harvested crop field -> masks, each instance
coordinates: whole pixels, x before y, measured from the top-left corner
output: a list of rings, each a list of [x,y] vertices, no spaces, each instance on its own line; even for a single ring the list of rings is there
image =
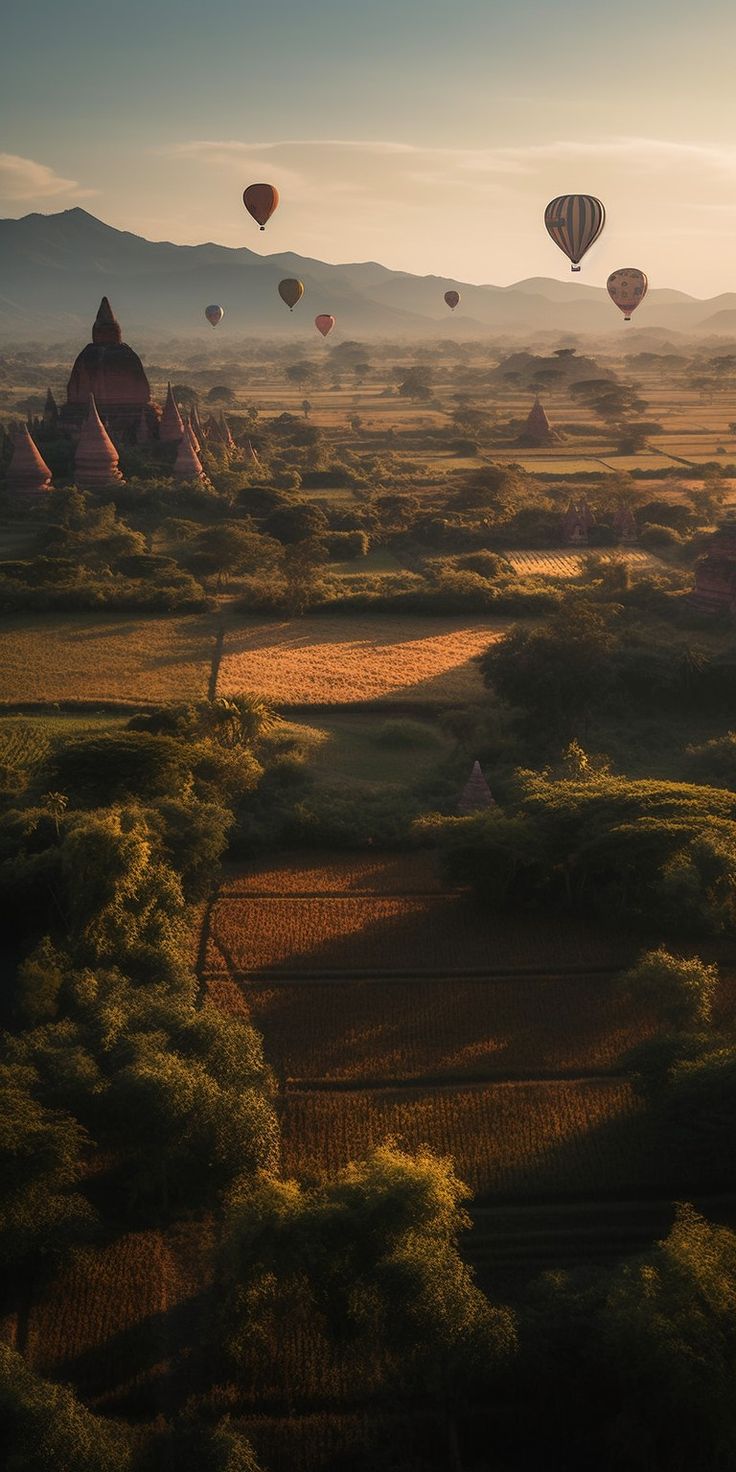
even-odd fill
[[[168,1371],[167,1364],[175,1355],[186,1329],[190,1336],[196,1319],[195,1298],[206,1284],[212,1233],[208,1223],[185,1223],[165,1234],[155,1229],[123,1235],[107,1246],[78,1249],[30,1308],[26,1352],[29,1363],[40,1374],[74,1382],[85,1399],[99,1408],[115,1409],[119,1401],[149,1410],[156,1402],[156,1382]]]
[[[507,971],[518,970],[560,971],[623,965],[632,953],[625,936],[615,943],[598,932],[550,920],[533,922],[489,915],[464,895],[317,895],[309,899],[293,896],[283,897],[221,898],[211,910],[206,947],[205,971],[244,974],[272,972],[307,974],[378,972],[439,975],[474,971]]]
[[[504,555],[520,576],[537,577],[573,578],[579,576],[582,570],[585,554],[560,551],[521,551],[511,550]],[[658,559],[651,554],[639,548],[617,548],[614,556],[617,562],[622,556],[629,566],[639,571],[655,569],[661,565]]]
[[[136,616],[56,613],[47,615],[11,615],[2,621],[4,675],[2,697],[5,704],[103,701],[123,705],[203,698],[207,694],[214,640],[214,623],[203,615],[164,618]]]
[[[439,1153],[453,1156],[459,1174],[479,1197],[521,1198],[574,1195],[585,1197],[600,1191],[621,1192],[641,1186],[646,1137],[641,1113],[629,1081],[617,1078],[471,1085],[439,1088],[395,1088],[340,1092],[287,1089],[282,1120],[284,1169],[293,1174],[333,1172],[389,1137],[409,1147],[428,1143]]]
[[[220,888],[220,897],[235,898],[255,895],[384,894],[421,894],[442,892],[436,853],[428,850],[392,853],[312,852],[287,853],[245,867],[228,870]]]
[[[256,690],[280,706],[360,702],[405,703],[410,705],[463,703],[483,697],[481,675],[473,659],[507,631],[500,621],[376,616],[369,618],[323,616],[285,622],[246,620],[228,626],[218,680],[218,693],[225,695],[244,690]]]
[[[226,1010],[248,1010],[256,1028],[263,1034],[268,1059],[280,1077],[293,1081],[314,1080],[386,1084],[395,1079],[457,1079],[510,1074],[585,1073],[618,1068],[627,1051],[652,1034],[654,1027],[650,1017],[622,1006],[612,978],[591,976],[570,978],[489,980],[438,979],[430,981],[352,982],[348,987],[327,983],[236,986],[216,979],[213,999]]]

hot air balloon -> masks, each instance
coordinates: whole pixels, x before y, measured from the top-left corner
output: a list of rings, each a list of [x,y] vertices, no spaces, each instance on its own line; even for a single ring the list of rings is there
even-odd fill
[[[206,307],[205,311],[205,315],[211,326],[216,327],[222,319],[224,315],[224,309],[219,305],[213,304]]]
[[[279,203],[279,193],[275,186],[263,183],[257,183],[247,187],[243,194],[243,202],[246,209],[259,225],[262,232]]]
[[[279,294],[284,302],[293,310],[294,306],[299,302],[304,293],[304,286],[302,282],[294,278],[288,278],[283,280],[279,283],[278,290]]]
[[[315,325],[318,331],[325,337],[331,332],[335,325],[336,321],[334,316],[326,314],[320,314],[315,319]]]
[[[602,232],[605,222],[605,208],[599,199],[588,195],[567,195],[555,198],[547,205],[544,216],[546,229],[553,240],[571,261],[572,272],[579,271],[582,258]]]
[[[637,268],[620,268],[612,273],[607,279],[607,290],[614,304],[623,312],[625,321],[629,321],[632,313],[641,302],[646,294],[648,287],[648,281],[646,275]]]
[[[444,293],[444,301],[452,311],[455,309],[461,300],[460,293],[455,290],[449,290]]]

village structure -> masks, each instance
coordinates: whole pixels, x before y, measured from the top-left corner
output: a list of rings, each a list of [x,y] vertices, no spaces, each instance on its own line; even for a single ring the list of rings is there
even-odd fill
[[[475,760],[469,779],[463,790],[458,803],[458,811],[461,816],[469,816],[487,810],[496,804],[479,761]]]
[[[169,383],[163,408],[154,401],[146,372],[139,356],[122,338],[122,330],[107,297],[103,297],[92,329],[92,341],[81,350],[70,372],[65,403],[59,407],[49,387],[42,417],[11,429],[12,452],[6,478],[6,488],[17,505],[38,503],[52,487],[52,473],[43,456],[44,445],[65,437],[73,448],[74,483],[88,491],[123,482],[119,453],[123,446],[169,445],[176,450],[172,465],[165,470],[179,480],[204,482],[206,477],[200,457],[203,444],[235,452],[237,445],[223,416],[200,419],[195,407],[183,418]],[[249,439],[241,447],[246,463],[259,463]]]
[[[545,410],[537,396],[521,433],[515,443],[521,448],[541,448],[561,443],[563,439],[561,433],[554,429],[551,425]]]

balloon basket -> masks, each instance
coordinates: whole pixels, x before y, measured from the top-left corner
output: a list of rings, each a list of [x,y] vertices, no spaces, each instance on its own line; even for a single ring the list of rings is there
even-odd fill
[[[572,265],[570,270],[574,273],[577,273],[581,271],[581,266],[577,265]]]

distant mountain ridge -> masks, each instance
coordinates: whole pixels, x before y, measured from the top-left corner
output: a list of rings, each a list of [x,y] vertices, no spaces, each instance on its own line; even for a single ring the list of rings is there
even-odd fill
[[[341,337],[482,338],[492,334],[527,337],[544,332],[608,335],[625,330],[604,288],[581,282],[532,277],[505,287],[469,284],[449,278],[394,271],[375,262],[331,264],[287,252],[270,256],[208,242],[194,246],[152,241],[108,225],[79,207],[52,214],[0,220],[0,333],[9,340],[51,341],[72,335],[85,342],[101,295],[109,295],[127,336],[213,336],[202,317],[205,305],[218,300],[226,311],[218,334],[229,337],[276,334],[304,340],[318,311],[335,314]],[[703,301],[671,289],[651,289],[636,324],[656,332],[735,335],[736,327],[736,292]],[[296,275],[305,283],[305,297],[291,319],[276,292],[277,283],[285,275]],[[450,287],[461,291],[461,307],[450,315],[442,296]]]

